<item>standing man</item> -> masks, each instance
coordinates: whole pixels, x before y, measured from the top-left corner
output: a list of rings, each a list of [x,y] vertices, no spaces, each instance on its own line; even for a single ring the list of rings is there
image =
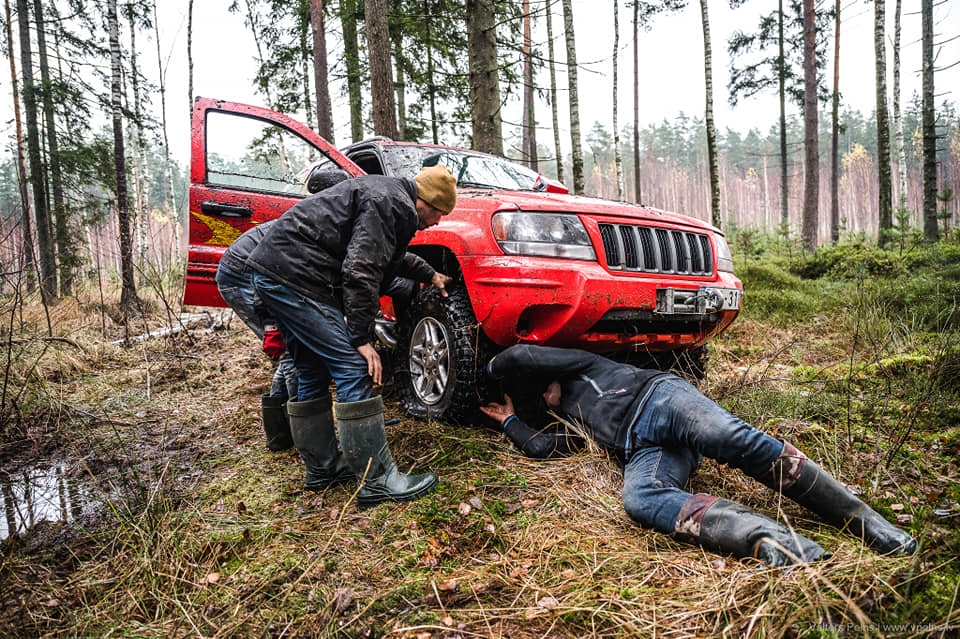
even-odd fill
[[[435,225],[456,206],[456,180],[445,166],[426,167],[413,179],[369,175],[351,179],[302,200],[279,218],[247,259],[255,289],[271,317],[275,317],[299,375],[298,399],[286,402],[294,443],[306,463],[306,485],[315,490],[356,477],[362,481],[357,503],[362,509],[387,501],[416,500],[437,484],[437,477],[431,472],[409,476],[398,471],[385,439],[382,396],[373,396],[373,386],[382,384],[382,365],[372,342],[380,294],[396,275],[413,276],[403,272],[406,249],[415,232]],[[336,416],[343,453],[339,450],[329,387],[332,380],[337,392]],[[429,280],[442,291],[450,278],[435,271]]]
[[[683,488],[704,455],[736,468],[860,539],[881,554],[913,553],[917,541],[882,517],[789,443],[777,440],[732,415],[681,378],[666,372],[638,368],[579,350],[519,345],[507,349],[489,361],[488,374],[519,386],[539,383],[547,407],[559,411],[584,424],[588,435],[624,463],[623,505],[635,523],[738,557],[753,557],[771,566],[810,562],[829,556],[818,544],[765,516],[738,503],[703,494],[692,495]],[[576,439],[565,433],[535,430],[515,416],[512,398],[505,394],[505,403],[492,402],[480,410],[500,423],[511,441],[529,456],[543,458],[568,454],[577,447]]]

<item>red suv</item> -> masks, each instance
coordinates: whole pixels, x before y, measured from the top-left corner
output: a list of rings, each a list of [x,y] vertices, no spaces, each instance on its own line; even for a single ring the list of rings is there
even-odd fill
[[[194,103],[191,170],[189,252],[184,304],[224,306],[213,280],[220,255],[228,244],[250,226],[277,217],[306,194],[306,172],[340,168],[354,176],[370,173],[413,177],[424,165],[445,164],[458,178],[458,207],[436,226],[417,233],[409,248],[457,281],[445,299],[432,288],[424,289],[408,316],[400,319],[393,354],[394,386],[406,413],[416,417],[470,418],[478,400],[478,370],[493,351],[518,342],[577,347],[648,365],[677,367],[702,378],[708,341],[736,319],[742,300],[742,283],[734,276],[730,252],[721,231],[695,218],[639,206],[569,195],[563,186],[502,158],[457,148],[371,139],[337,150],[311,130],[282,114],[256,107],[202,98]],[[384,300],[384,323],[394,320],[388,298]]]

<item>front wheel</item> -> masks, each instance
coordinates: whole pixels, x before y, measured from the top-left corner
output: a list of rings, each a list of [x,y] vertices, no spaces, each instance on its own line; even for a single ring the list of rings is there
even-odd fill
[[[485,364],[485,349],[480,347],[485,340],[481,333],[465,289],[459,286],[448,290],[448,297],[444,298],[437,289],[431,287],[422,291],[400,324],[400,337],[394,361],[394,386],[399,400],[407,416],[423,419],[428,418],[464,422],[475,418],[478,401],[478,367]]]

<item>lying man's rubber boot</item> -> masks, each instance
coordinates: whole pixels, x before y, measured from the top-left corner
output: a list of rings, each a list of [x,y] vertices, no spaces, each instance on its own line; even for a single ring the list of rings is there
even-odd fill
[[[262,421],[268,449],[275,452],[289,449],[294,445],[289,422],[285,407],[286,398],[267,395],[263,395],[261,403],[262,415]]]
[[[336,414],[344,457],[356,476],[364,479],[357,498],[359,507],[364,510],[386,501],[405,501],[414,500],[424,495],[437,484],[437,476],[430,472],[413,475],[406,475],[398,470],[388,447],[384,427],[383,404],[381,395],[366,400],[336,404]]]
[[[848,490],[845,486],[791,445],[785,442],[783,451],[772,466],[769,477],[762,480],[770,487],[817,514],[827,522],[864,541],[871,549],[881,554],[910,554],[917,550],[917,542],[912,536],[892,524]]]
[[[676,524],[674,534],[678,537],[697,543],[708,549],[731,554],[739,558],[752,557],[772,567],[777,567],[811,562],[832,556],[818,544],[769,518],[741,504],[708,495],[700,494],[691,497],[682,505]]]
[[[305,469],[305,489],[315,491],[354,479],[354,475],[340,453],[335,430],[331,397],[326,397],[300,402],[288,401],[287,405],[293,441],[304,463]]]

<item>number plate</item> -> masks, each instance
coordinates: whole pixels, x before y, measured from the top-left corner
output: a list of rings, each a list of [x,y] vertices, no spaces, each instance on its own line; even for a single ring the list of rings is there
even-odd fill
[[[742,302],[742,291],[739,289],[708,287],[703,287],[700,292],[706,294],[714,293],[719,294],[723,299],[723,307],[719,310],[739,310]]]

